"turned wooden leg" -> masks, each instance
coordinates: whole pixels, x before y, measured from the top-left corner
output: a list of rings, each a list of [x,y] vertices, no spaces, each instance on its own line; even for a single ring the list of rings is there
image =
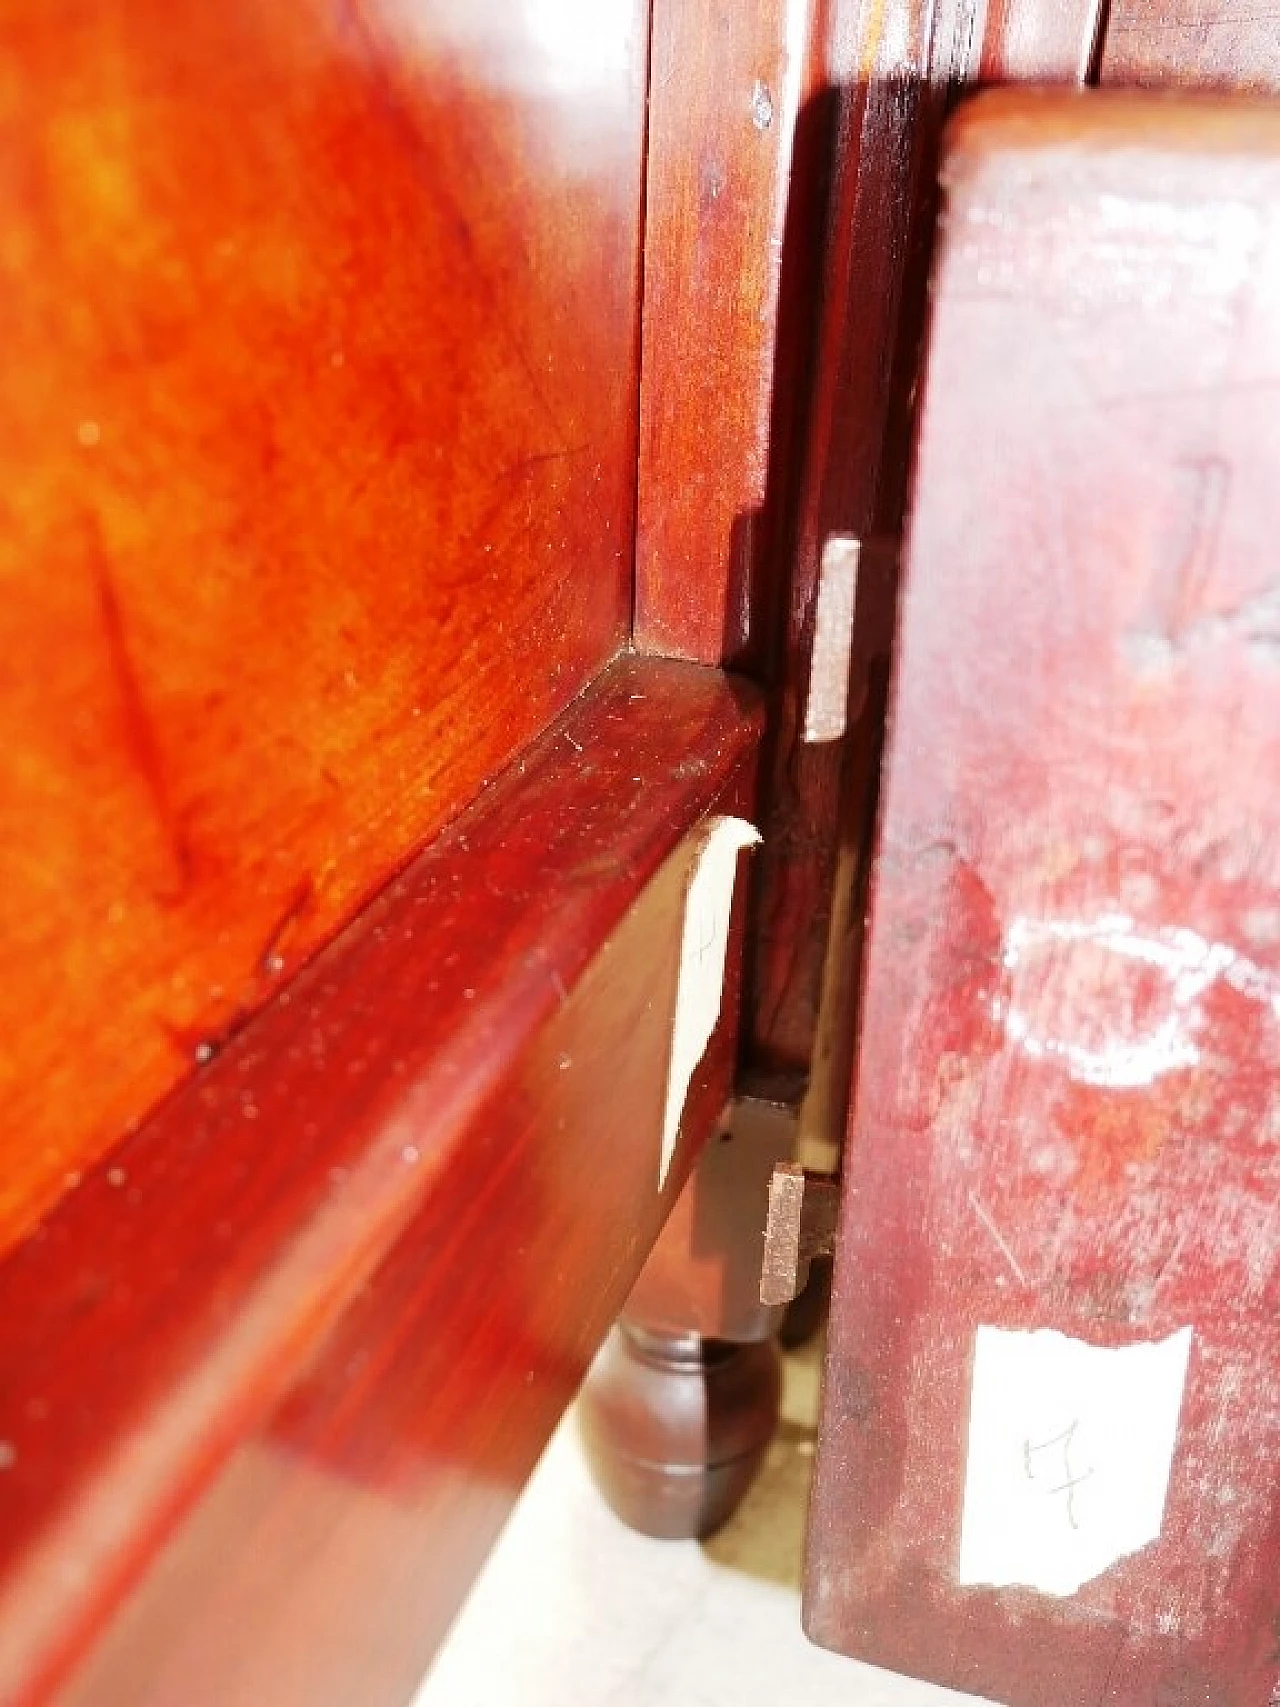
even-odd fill
[[[601,1492],[617,1515],[634,1529],[663,1538],[692,1538],[710,1535],[733,1514],[757,1472],[777,1423],[780,1383],[778,1351],[772,1339],[742,1345],[691,1334],[653,1333],[623,1319],[612,1333],[579,1402],[580,1427],[589,1462]]]
[[[670,1539],[707,1536],[733,1515],[762,1461],[778,1419],[780,1373],[775,1337],[783,1312],[760,1305],[759,1286],[770,1177],[775,1163],[793,1151],[795,1116],[789,1104],[752,1097],[738,1101],[723,1134],[712,1140],[682,1194],[578,1400],[578,1416],[588,1462],[604,1498],[625,1523],[645,1533]]]

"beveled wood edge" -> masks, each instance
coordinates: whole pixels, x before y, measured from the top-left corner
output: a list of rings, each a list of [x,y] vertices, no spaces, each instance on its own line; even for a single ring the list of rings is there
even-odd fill
[[[1009,86],[981,90],[961,103],[949,120],[944,135],[940,175],[944,187],[951,185],[970,158],[994,152],[1033,151],[1063,147],[1103,154],[1127,146],[1147,152],[1182,151],[1198,154],[1275,153],[1280,143],[1280,112],[1275,101],[1252,95],[1226,95],[1211,90],[1098,88],[1069,89]]]
[[[265,1417],[422,1204],[507,1064],[540,1030],[659,867],[756,749],[762,721],[757,695],[704,667],[623,655],[288,986],[149,1120],[100,1162],[0,1268],[0,1695],[29,1700],[65,1671],[237,1443]],[[410,1156],[402,1134],[410,1111],[430,1108],[435,1144]]]

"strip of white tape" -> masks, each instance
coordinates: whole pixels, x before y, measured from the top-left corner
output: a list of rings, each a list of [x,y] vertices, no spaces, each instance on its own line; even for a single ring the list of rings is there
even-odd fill
[[[708,821],[693,860],[686,893],[680,963],[662,1136],[659,1185],[664,1186],[675,1151],[689,1085],[720,1018],[729,931],[739,852],[762,839],[753,825],[737,817],[721,816]]]
[[[1120,1559],[1139,1550],[1160,1536],[1192,1338],[1189,1326],[1160,1341],[1113,1348],[1093,1346],[1053,1330],[1012,1331],[980,1325],[976,1335],[959,1566],[960,1584],[1023,1585],[1052,1596],[1069,1596]]]

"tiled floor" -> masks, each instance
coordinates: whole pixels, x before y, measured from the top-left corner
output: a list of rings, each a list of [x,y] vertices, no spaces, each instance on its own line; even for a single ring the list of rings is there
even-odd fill
[[[971,1699],[862,1666],[811,1647],[800,1632],[798,1591],[806,1499],[812,1463],[819,1355],[816,1345],[787,1360],[782,1426],[759,1479],[734,1521],[708,1544],[656,1542],[636,1535],[613,1518],[589,1482],[570,1415],[554,1439],[414,1707],[747,1707],[960,1707]]]

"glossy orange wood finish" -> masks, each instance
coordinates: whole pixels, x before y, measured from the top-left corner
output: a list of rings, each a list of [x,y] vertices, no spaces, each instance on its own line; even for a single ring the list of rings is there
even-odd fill
[[[6,971],[0,1002],[0,1246],[169,1089],[575,693],[624,639],[629,621],[646,20],[638,0],[512,8],[495,0],[114,1],[91,7],[45,0],[7,8],[0,33],[0,284],[8,351],[0,373],[0,944]]]
[[[954,130],[924,398],[837,1265],[806,1595],[806,1626],[821,1643],[1019,1707],[1257,1706],[1274,1694],[1280,1593],[1280,1513],[1270,1469],[1280,1448],[1280,1151],[1280,802],[1280,656],[1274,552],[1280,467],[1280,116],[1270,107],[1120,97],[1025,97],[980,100]],[[1097,1572],[1067,1596],[961,1583],[958,1568],[975,1336],[978,1326],[1056,1330],[1098,1347],[1150,1342],[1190,1326],[1192,1353],[1160,1537]],[[1107,1435],[1086,1407],[1075,1471],[1106,1469]],[[1043,1547],[1066,1546],[1077,1515],[1059,1503]]]
[[[712,810],[751,812],[759,715],[749,694],[694,666],[623,660],[137,1134],[116,1148],[0,1269],[0,1700],[34,1704],[81,1664],[69,1701],[187,1704],[400,1702],[419,1673],[644,1257],[727,1093],[733,1060],[736,975],[687,1104],[676,1166],[660,1191],[659,1153],[690,832]]]

